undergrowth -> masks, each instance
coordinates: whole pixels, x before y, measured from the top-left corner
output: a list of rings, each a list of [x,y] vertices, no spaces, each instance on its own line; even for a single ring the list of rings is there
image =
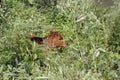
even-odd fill
[[[15,0],[5,0],[0,3],[0,61],[0,79],[5,80],[13,80],[17,79],[24,80],[77,80],[119,80],[120,78],[120,21],[119,23],[120,15],[120,4],[116,2],[114,6],[103,8],[105,7],[99,7],[91,0],[64,0],[66,1],[61,0],[57,2],[54,0],[50,4],[42,5],[43,3],[41,5],[37,4],[42,2],[34,2],[34,0],[27,0],[23,1]],[[64,39],[68,44],[68,46],[57,51],[51,51],[51,50],[46,53],[43,51],[44,47],[38,45],[30,41],[28,33],[30,32],[34,33],[38,36],[44,37],[49,33],[49,29],[52,29],[61,33]]]

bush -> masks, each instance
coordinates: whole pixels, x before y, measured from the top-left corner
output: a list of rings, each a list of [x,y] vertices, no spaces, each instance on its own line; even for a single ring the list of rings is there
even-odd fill
[[[119,22],[120,16],[119,3],[113,6],[108,8],[97,7],[93,0],[64,0],[66,1],[60,0],[20,0],[22,1],[16,0],[3,0],[1,4],[0,13],[0,45],[0,79],[33,79],[37,80],[37,79],[62,80],[67,79],[72,80],[77,79],[75,80],[83,79],[81,80],[88,79],[97,79],[99,80],[104,79],[106,80],[119,79],[120,73],[120,60],[119,62],[120,56],[120,40],[119,42],[120,34],[119,36],[120,31],[119,27],[120,23]],[[43,50],[45,48],[36,44],[35,44],[30,41],[28,33],[31,32],[35,33],[38,36],[45,37],[49,32],[47,30],[52,29],[61,33],[65,41],[67,41],[68,45],[66,48],[61,49],[57,51],[48,51],[46,55]]]

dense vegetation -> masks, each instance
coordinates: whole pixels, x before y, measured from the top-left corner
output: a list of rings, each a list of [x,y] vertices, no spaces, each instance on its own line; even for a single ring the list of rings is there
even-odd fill
[[[109,7],[99,7],[91,0],[38,0],[0,0],[0,79],[7,80],[12,80],[16,79],[25,80],[42,80],[46,79],[51,80],[120,80],[120,20],[120,3],[116,2],[113,6]],[[65,48],[55,51],[49,50],[46,55],[42,49],[45,48],[35,44],[30,41],[28,33],[32,32],[41,37],[46,36],[49,32],[47,30],[52,29],[61,33],[69,45]]]

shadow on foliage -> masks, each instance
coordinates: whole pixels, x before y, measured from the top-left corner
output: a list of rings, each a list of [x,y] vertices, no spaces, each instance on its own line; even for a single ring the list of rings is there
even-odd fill
[[[120,54],[120,24],[119,19],[120,21],[120,15],[119,15],[115,18],[114,25],[111,30],[111,33],[110,38],[108,42],[110,42],[108,44],[110,48],[108,48],[112,51],[116,52]]]

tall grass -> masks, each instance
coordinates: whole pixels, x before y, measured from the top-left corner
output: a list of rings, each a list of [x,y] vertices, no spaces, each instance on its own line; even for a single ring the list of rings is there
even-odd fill
[[[36,5],[39,5],[31,2],[32,6],[30,5],[26,5],[24,2],[16,0],[5,0],[2,5],[0,9],[0,64],[0,79],[11,80],[17,79],[26,80],[42,80],[46,79],[51,80],[119,80],[120,78],[120,40],[119,42],[120,36],[119,22],[120,16],[120,6],[117,2],[115,5],[108,8],[97,7],[93,0],[67,0],[63,1],[63,0],[58,1],[57,5],[50,7],[41,8]],[[30,41],[28,33],[32,32],[41,37],[46,36],[49,32],[47,30],[52,29],[61,33],[69,45],[65,48],[61,49],[57,51],[48,51],[46,55],[43,51],[44,47],[39,46],[36,44]]]

